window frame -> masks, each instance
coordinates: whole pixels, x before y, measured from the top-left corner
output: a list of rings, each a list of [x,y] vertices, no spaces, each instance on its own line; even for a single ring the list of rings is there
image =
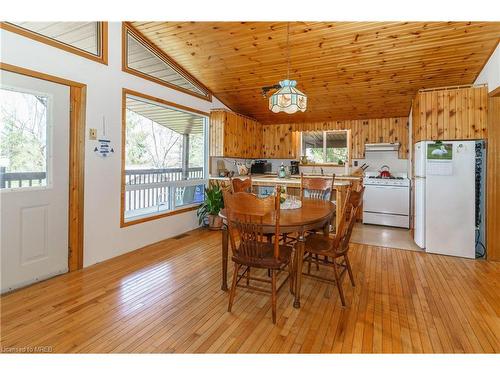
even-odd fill
[[[136,219],[125,220],[126,179],[125,171],[126,165],[126,100],[128,95],[140,98],[163,105],[204,116],[206,118],[204,126],[204,161],[203,165],[204,171],[204,178],[200,179],[174,181],[164,185],[165,186],[179,187],[201,185],[207,185],[209,180],[208,175],[209,159],[208,155],[209,119],[209,113],[168,101],[142,93],[130,89],[122,88],[122,135],[121,144],[122,148],[121,155],[121,183],[120,206],[120,227],[126,227],[183,213],[196,210],[201,204],[192,204],[177,209],[166,211],[156,214],[140,216]]]
[[[210,90],[178,64],[164,52],[146,38],[128,22],[122,22],[122,71],[156,83],[181,92],[212,102],[212,94]],[[170,83],[132,68],[128,66],[128,48],[127,37],[129,33],[144,47],[176,71],[185,79],[193,84],[206,93],[206,95],[199,94],[190,90]]]
[[[100,21],[95,21],[98,22],[100,27],[99,38],[99,54],[95,55],[91,53],[60,41],[21,27],[8,22],[0,22],[0,28],[48,45],[77,55],[103,64],[108,66],[108,22]]]
[[[339,129],[337,130],[312,130],[309,132],[321,132],[323,135],[323,162],[319,163],[313,162],[306,165],[315,165],[336,166],[343,167],[346,165],[350,164],[350,131],[347,129]],[[328,133],[341,133],[341,132],[346,134],[346,139],[347,159],[344,164],[340,164],[331,162],[326,162],[326,149],[327,149],[326,145],[327,137],[326,137]],[[305,157],[303,138],[303,134],[309,131],[300,132],[300,155]]]

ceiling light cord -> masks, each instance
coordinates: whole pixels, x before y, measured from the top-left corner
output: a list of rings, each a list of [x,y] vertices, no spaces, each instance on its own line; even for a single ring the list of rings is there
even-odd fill
[[[279,81],[279,85],[264,87],[262,89],[263,96],[266,96],[268,89],[277,88],[277,90],[269,99],[269,108],[273,113],[283,112],[290,114],[296,113],[298,111],[305,112],[307,107],[307,96],[296,88],[297,82],[290,79],[291,54],[290,37],[290,22],[287,22],[286,33],[286,50],[285,55],[287,66],[287,74],[285,80]]]
[[[290,27],[290,22],[288,22],[287,25],[287,37],[286,41],[287,45],[287,77],[288,81],[290,79],[289,75],[290,71],[290,47],[289,43]]]

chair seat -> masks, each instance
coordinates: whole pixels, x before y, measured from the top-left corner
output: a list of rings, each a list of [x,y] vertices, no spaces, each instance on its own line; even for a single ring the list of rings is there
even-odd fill
[[[279,258],[277,259],[274,258],[274,245],[271,243],[260,243],[260,246],[264,246],[263,256],[258,258],[251,257],[241,256],[237,254],[232,257],[232,260],[237,263],[252,267],[271,269],[279,269],[286,265],[290,262],[293,250],[293,247],[286,245],[279,245]]]
[[[333,239],[328,236],[325,236],[322,232],[321,234],[317,233],[314,233],[306,237],[305,246],[305,251],[308,252],[320,255],[330,255],[330,256],[334,254],[333,243]]]

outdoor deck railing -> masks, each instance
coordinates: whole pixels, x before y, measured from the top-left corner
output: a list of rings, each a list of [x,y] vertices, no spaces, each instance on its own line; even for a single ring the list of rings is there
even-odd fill
[[[189,180],[203,180],[204,176],[203,167],[196,167],[185,170],[181,168],[147,169],[133,169],[125,170],[125,211],[131,211],[144,210],[156,208],[170,209],[177,205],[186,204],[192,199],[187,192],[194,192],[194,188],[193,183]],[[46,179],[46,172],[5,172],[5,168],[0,168],[0,188],[15,188],[22,187],[41,186]],[[172,182],[178,182],[173,185]]]
[[[189,180],[200,180],[204,178],[203,167],[197,167],[184,170],[180,168],[150,169],[143,169],[125,170],[125,212],[152,209],[150,208],[165,209],[170,209],[180,202],[187,202],[190,200],[185,198],[186,189],[190,191],[193,187]],[[179,182],[178,186],[171,186],[170,182]]]
[[[0,167],[0,189],[7,188],[29,187],[36,186],[41,186],[45,182],[46,176],[46,172],[5,172],[5,167]]]
[[[187,179],[203,179],[203,167],[196,167],[194,168],[188,168],[184,173],[182,168],[145,169],[131,169],[125,170],[125,185],[148,184],[172,181],[179,181]]]

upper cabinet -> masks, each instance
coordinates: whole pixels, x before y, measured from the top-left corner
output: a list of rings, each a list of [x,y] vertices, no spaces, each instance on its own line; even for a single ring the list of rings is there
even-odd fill
[[[487,99],[488,95],[486,86],[478,87],[460,87],[432,90],[422,90],[418,92],[414,101],[413,106],[412,118],[413,122],[413,142],[418,142],[422,140],[450,140],[483,139],[487,138]]]
[[[246,158],[259,158],[262,154],[262,125],[258,122],[254,120],[236,113],[225,110],[213,110],[210,114],[210,156],[223,157]]]

